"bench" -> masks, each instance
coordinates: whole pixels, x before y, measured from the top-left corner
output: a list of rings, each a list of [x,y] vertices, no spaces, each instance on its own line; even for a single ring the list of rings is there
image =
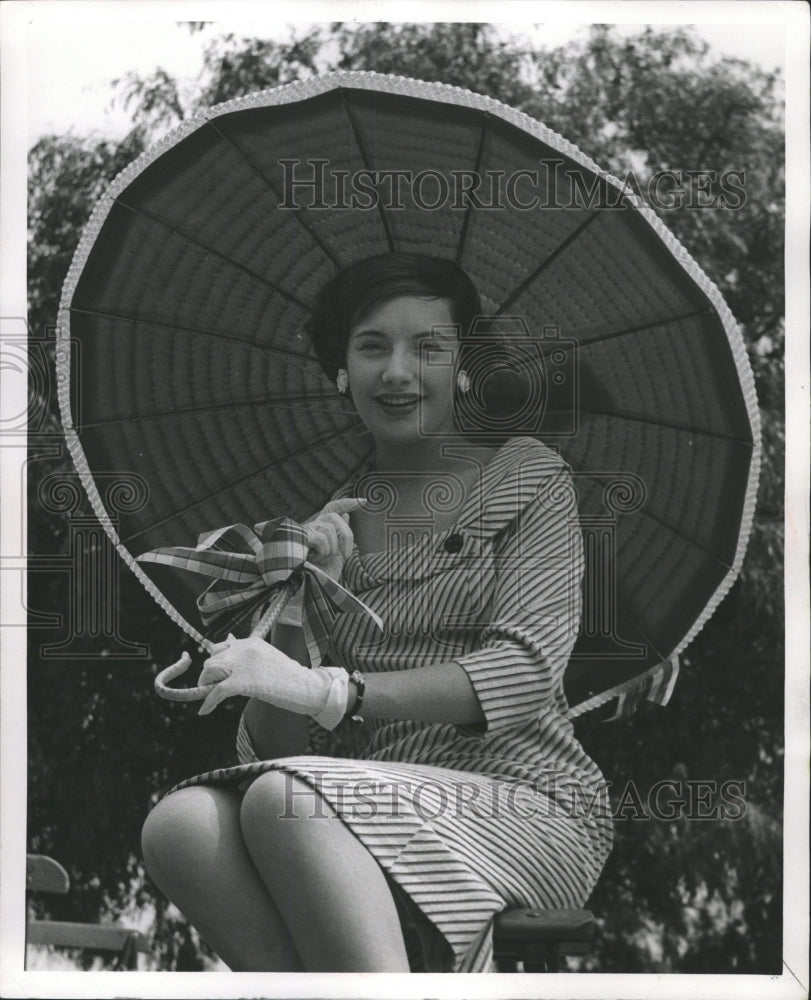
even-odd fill
[[[498,914],[494,924],[494,959],[499,972],[559,972],[564,955],[586,954],[590,949],[594,928],[594,917],[588,910],[572,909],[548,910],[514,909]],[[117,968],[138,969],[138,954],[152,955],[146,939],[139,931],[115,925],[102,925],[28,918],[26,925],[26,949],[29,944],[81,949],[90,951],[118,953]],[[58,862],[48,856],[29,854],[27,858],[26,891],[32,893],[67,894],[70,886],[68,874]]]
[[[494,959],[499,972],[516,972],[520,963],[523,972],[559,972],[561,967],[563,956],[589,953],[594,931],[594,917],[590,911],[578,909],[545,910],[531,909],[512,909],[499,914],[494,922]]]
[[[75,922],[32,919],[27,910],[25,947],[27,956],[28,945],[45,945],[104,953],[111,952],[117,953],[116,968],[134,970],[138,969],[138,954],[151,955],[151,950],[145,937],[139,931],[116,925],[104,925]],[[28,854],[26,868],[26,893],[66,894],[70,887],[69,877],[63,866],[53,859],[44,855]]]

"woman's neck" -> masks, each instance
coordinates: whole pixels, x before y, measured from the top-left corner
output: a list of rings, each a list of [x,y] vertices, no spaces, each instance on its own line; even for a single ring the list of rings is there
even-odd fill
[[[381,473],[392,472],[402,473],[415,472],[423,473],[447,469],[448,459],[442,449],[451,439],[441,436],[424,438],[413,444],[377,443],[374,463],[376,471]]]

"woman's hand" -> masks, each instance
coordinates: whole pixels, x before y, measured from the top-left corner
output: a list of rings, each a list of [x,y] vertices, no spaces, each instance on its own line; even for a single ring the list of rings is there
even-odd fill
[[[208,694],[199,711],[200,715],[210,714],[224,699],[235,696],[253,697],[294,713],[310,715],[328,728],[333,728],[345,715],[348,698],[348,676],[344,670],[337,668],[308,669],[262,639],[255,637],[239,640],[230,635],[227,640],[211,647],[212,656],[205,662],[199,680],[199,685],[216,684],[215,688]]]
[[[363,507],[368,501],[364,498],[352,498],[336,499],[327,503],[320,513],[303,525],[310,548],[309,561],[318,567],[339,583],[345,561],[350,557],[354,543],[353,535],[349,523],[349,512]]]

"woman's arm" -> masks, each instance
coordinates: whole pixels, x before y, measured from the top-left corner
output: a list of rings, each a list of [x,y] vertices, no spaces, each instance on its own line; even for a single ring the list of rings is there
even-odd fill
[[[549,479],[494,546],[495,584],[489,623],[482,629],[480,648],[450,661],[404,671],[365,675],[366,689],[360,715],[375,717],[461,724],[479,724],[476,731],[494,731],[534,717],[560,697],[561,680],[579,629],[583,559],[581,534],[568,471],[564,470]]]
[[[458,662],[448,661],[408,670],[386,673],[364,674],[365,692],[360,714],[372,718],[390,718],[429,722],[447,722],[461,724],[481,724],[485,717],[473,686],[465,670]]]
[[[544,709],[563,703],[562,676],[577,635],[581,605],[580,584],[583,571],[582,541],[568,470],[550,478],[493,545],[494,586],[488,622],[481,631],[479,648],[450,660],[409,670],[366,674],[366,693],[359,714],[374,717],[478,726],[472,732],[493,732],[537,717]],[[306,746],[305,727],[252,699],[245,718],[261,757],[298,752]],[[309,662],[299,631],[277,629],[272,640],[289,672],[290,662]],[[284,741],[288,734],[300,734],[293,750]],[[257,683],[250,677],[241,680],[249,689]],[[285,674],[283,685],[292,683],[294,678]],[[355,706],[350,684],[350,710]]]

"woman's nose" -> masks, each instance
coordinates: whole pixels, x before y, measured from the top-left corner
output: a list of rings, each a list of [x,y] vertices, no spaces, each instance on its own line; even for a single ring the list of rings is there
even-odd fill
[[[383,381],[401,384],[410,382],[415,376],[414,363],[408,352],[400,350],[393,350],[388,357],[386,365],[382,374]]]

